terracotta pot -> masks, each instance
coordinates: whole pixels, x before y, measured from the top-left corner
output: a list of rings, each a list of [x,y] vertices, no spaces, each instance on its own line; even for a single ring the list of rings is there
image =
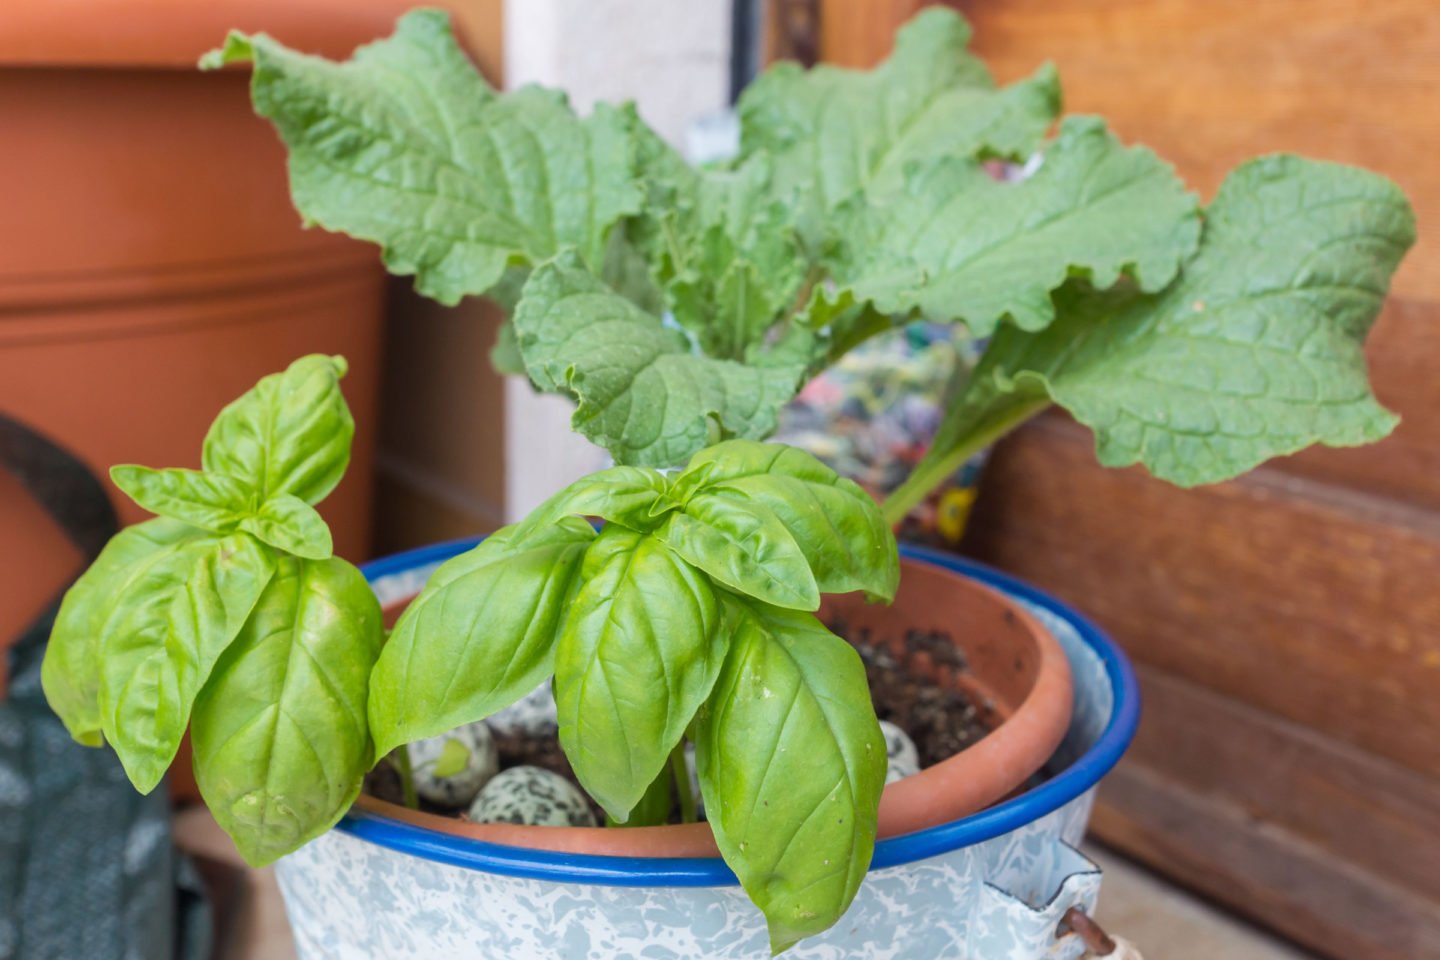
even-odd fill
[[[270,126],[251,113],[245,71],[200,74],[193,64],[231,28],[264,29],[289,42],[337,57],[390,30],[403,3],[392,0],[128,0],[8,0],[0,5],[0,182],[6,186],[0,217],[0,409],[74,453],[102,478],[114,462],[198,467],[201,438],[214,413],[260,377],[309,352],[341,353],[351,361],[345,389],[359,423],[350,475],[321,509],[333,525],[339,553],[360,560],[368,553],[384,275],[373,248],[302,226],[289,201],[284,151]],[[13,479],[0,474],[0,538],[8,548],[0,562],[0,651],[11,642],[78,571],[82,558]],[[146,515],[110,488],[124,523]]]
[[[975,813],[1015,792],[1051,757],[1071,722],[1073,682],[1065,653],[1053,636],[1017,603],[993,589],[934,564],[903,559],[900,593],[891,607],[867,604],[857,595],[827,598],[821,618],[837,618],[887,644],[902,662],[941,685],[964,688],[976,704],[991,704],[999,723],[986,737],[957,755],[886,787],[879,812],[880,838],[906,834]],[[713,857],[719,854],[707,823],[635,828],[568,828],[476,823],[420,812],[363,795],[357,802],[359,808],[442,833],[511,846],[568,853],[640,857]],[[931,664],[924,654],[906,659],[903,638],[911,630],[946,632],[962,650],[970,669],[963,673]],[[396,616],[404,603],[387,607],[387,615]]]

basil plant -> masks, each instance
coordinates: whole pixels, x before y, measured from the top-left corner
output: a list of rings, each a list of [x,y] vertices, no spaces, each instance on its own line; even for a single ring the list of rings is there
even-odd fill
[[[441,303],[487,296],[508,316],[491,357],[498,368],[575,401],[573,428],[608,451],[617,465],[571,485],[524,520],[441,567],[383,644],[375,602],[354,569],[330,555],[329,535],[313,508],[344,470],[351,427],[336,385],[344,364],[308,357],[225,409],[206,441],[202,472],[117,468],[116,484],[160,518],[121,533],[65,599],[45,667],[47,693],[77,740],[111,743],[141,790],[155,786],[189,722],[201,791],[251,862],[268,862],[331,826],[353,799],[365,770],[396,747],[493,714],[553,675],[562,744],[580,781],[616,824],[662,823],[672,806],[693,810],[682,750],[693,741],[706,813],[722,853],[768,921],[775,950],[830,927],[848,907],[871,860],[886,757],[857,656],[814,617],[822,594],[858,591],[889,601],[899,574],[891,526],[978,449],[1056,405],[1094,431],[1101,463],[1136,465],[1181,486],[1219,481],[1313,444],[1355,445],[1385,437],[1397,420],[1374,399],[1361,350],[1399,260],[1415,238],[1413,212],[1395,185],[1367,171],[1280,154],[1241,164],[1206,206],[1147,148],[1122,143],[1098,117],[1062,117],[1059,79],[1049,65],[1004,88],[968,50],[969,28],[956,13],[929,8],[899,32],[893,56],[873,71],[772,66],[741,96],[739,153],[726,163],[697,169],[654,135],[631,105],[601,105],[583,118],[553,89],[493,90],[472,67],[440,11],[407,13],[393,35],[337,63],[291,51],[264,34],[234,34],[202,64],[252,63],[252,100],[287,145],[292,199],[306,222],[379,244],[386,266]],[[979,365],[955,384],[933,448],[882,508],[807,454],[762,442],[804,383],[861,342],[919,319],[984,343]]]

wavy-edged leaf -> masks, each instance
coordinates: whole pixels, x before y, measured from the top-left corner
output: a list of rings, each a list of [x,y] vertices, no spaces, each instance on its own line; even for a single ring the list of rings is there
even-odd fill
[[[624,823],[665,766],[670,754],[713,685],[723,660],[726,640],[715,593],[708,579],[653,538],[618,526],[607,526],[586,553],[581,581],[556,645],[554,688],[558,712],[560,741],[582,785],[614,820]]]
[[[519,538],[514,525],[492,535],[474,549],[444,563],[398,620],[376,665],[371,686],[369,717],[377,758],[404,744],[431,737],[486,717],[531,692],[550,673],[554,655],[554,639],[585,550],[596,534],[585,521],[562,517]]]
[[[266,501],[253,513],[241,521],[240,528],[251,533],[267,544],[298,557],[314,560],[326,560],[333,554],[333,543],[330,529],[316,509],[297,497],[287,494],[279,494]]]
[[[186,523],[161,517],[125,529],[112,538],[89,569],[65,592],[42,662],[41,683],[48,702],[76,741],[89,746],[100,746],[103,742],[99,696],[101,677],[100,638],[106,622],[130,582],[151,566],[170,566],[172,556],[204,537],[203,532]]]
[[[821,593],[840,593],[862,590],[888,601],[893,599],[900,578],[896,539],[872,497],[851,480],[841,477],[807,452],[784,445],[735,440],[713,446],[697,454],[674,482],[674,496],[683,503],[698,491],[762,507],[779,519],[800,547]]]
[[[267,375],[252,389],[225,407],[213,422],[203,443],[202,462],[206,473],[228,476],[252,488],[259,502],[287,493],[313,505],[323,499],[339,482],[348,464],[355,425],[338,383],[348,369],[344,358],[311,354],[293,362],[284,372]]]
[[[562,94],[530,87],[502,96],[491,90],[460,50],[444,12],[422,9],[402,16],[392,37],[360,48],[348,62],[336,63],[292,51],[264,34],[232,33],[223,48],[206,57],[204,66],[253,61],[252,95],[256,111],[274,123],[288,148],[291,189],[295,204],[308,222],[380,244],[390,272],[415,275],[417,290],[446,304],[492,289],[511,264],[534,265],[567,247],[579,250],[598,270],[612,225],[641,206],[626,122],[618,110],[602,106],[584,121],[576,117]]]
[[[1057,320],[1038,335],[1002,327],[978,367],[966,396],[942,428],[951,440],[931,456],[960,445],[999,408],[1052,399],[1096,432],[1099,460],[1110,467],[1142,463],[1156,476],[1184,486],[1227,480],[1265,461],[1317,443],[1340,447],[1374,441],[1390,432],[1397,419],[1376,402],[1368,382],[1362,343],[1385,297],[1392,273],[1414,238],[1414,215],[1400,190],[1383,178],[1361,170],[1289,156],[1273,156],[1244,164],[1228,177],[1208,211],[1200,251],[1175,284],[1158,295],[1096,292],[1068,287],[1056,295]]]
[[[846,911],[868,869],[876,836],[878,808],[887,766],[885,743],[871,703],[863,666],[852,646],[828,632],[814,616],[729,597],[726,602],[733,633],[721,675],[696,721],[697,765],[705,809],[721,852],[749,896],[765,914],[774,952],[830,927]]]
[[[136,559],[115,583],[117,589],[100,636],[100,716],[103,735],[112,744],[134,786],[146,794],[158,784],[173,759],[188,724],[193,703],[217,661],[238,634],[275,570],[270,553],[248,534],[238,533],[223,537],[206,537],[177,544],[175,548],[158,550]]]
[[[618,463],[666,467],[678,464],[713,440],[733,436],[759,438],[773,431],[779,408],[793,397],[804,368],[794,364],[758,367],[693,354],[685,336],[621,297],[588,272],[574,255],[563,255],[533,272],[513,321],[531,382],[543,391],[568,393],[579,402],[572,423],[577,431],[608,450]]]
[[[667,514],[653,535],[689,563],[730,589],[781,607],[804,610],[819,609],[820,591],[804,550],[778,515],[759,501],[734,498],[715,492],[703,490],[688,495],[680,509]]]
[[[1043,329],[1055,316],[1050,296],[1069,276],[1084,275],[1097,287],[1110,287],[1125,273],[1143,291],[1157,291],[1169,284],[1199,243],[1200,223],[1198,203],[1169,166],[1144,147],[1123,147],[1096,117],[1068,117],[1036,174],[1018,183],[998,183],[973,161],[950,158],[913,173],[904,192],[866,209],[872,227],[840,278],[885,313],[902,314],[914,310],[935,321],[963,320],[975,336],[989,336],[1003,319],[1027,330]]]
[[[319,561],[284,557],[236,641],[225,651],[195,702],[192,733],[196,779],[209,808],[250,865],[265,865],[328,830],[354,802],[372,758],[365,711],[369,676],[383,639],[381,610],[362,573],[338,557]]]
[[[141,507],[157,515],[170,517],[213,532],[226,533],[233,531],[254,507],[254,493],[244,484],[228,476],[177,468],[155,469],[134,465],[121,465],[110,468],[110,477],[117,487]]]

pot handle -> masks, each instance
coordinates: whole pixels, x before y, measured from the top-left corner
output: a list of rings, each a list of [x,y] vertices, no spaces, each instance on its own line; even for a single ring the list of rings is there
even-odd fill
[[[1113,938],[1108,934],[1079,907],[1071,907],[1062,920],[1062,926],[1081,938],[1087,949],[1086,957],[1095,960],[1144,960],[1137,947],[1122,938]]]

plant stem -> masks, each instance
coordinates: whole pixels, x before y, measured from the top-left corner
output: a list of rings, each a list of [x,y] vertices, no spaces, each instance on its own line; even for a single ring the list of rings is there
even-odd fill
[[[995,442],[1050,405],[1049,399],[1032,398],[989,413],[962,433],[962,439],[937,456],[927,455],[901,486],[891,493],[882,504],[882,515],[892,527],[897,525],[934,490],[943,484],[978,451]],[[932,447],[931,454],[938,448]]]
[[[685,757],[684,740],[682,739],[671,752],[670,762],[680,809],[682,823],[694,823],[697,819],[696,801],[691,786],[688,769]]]
[[[419,810],[418,796],[415,789],[412,765],[407,745],[402,745],[391,753],[391,758],[400,778],[404,805],[411,809]]]

